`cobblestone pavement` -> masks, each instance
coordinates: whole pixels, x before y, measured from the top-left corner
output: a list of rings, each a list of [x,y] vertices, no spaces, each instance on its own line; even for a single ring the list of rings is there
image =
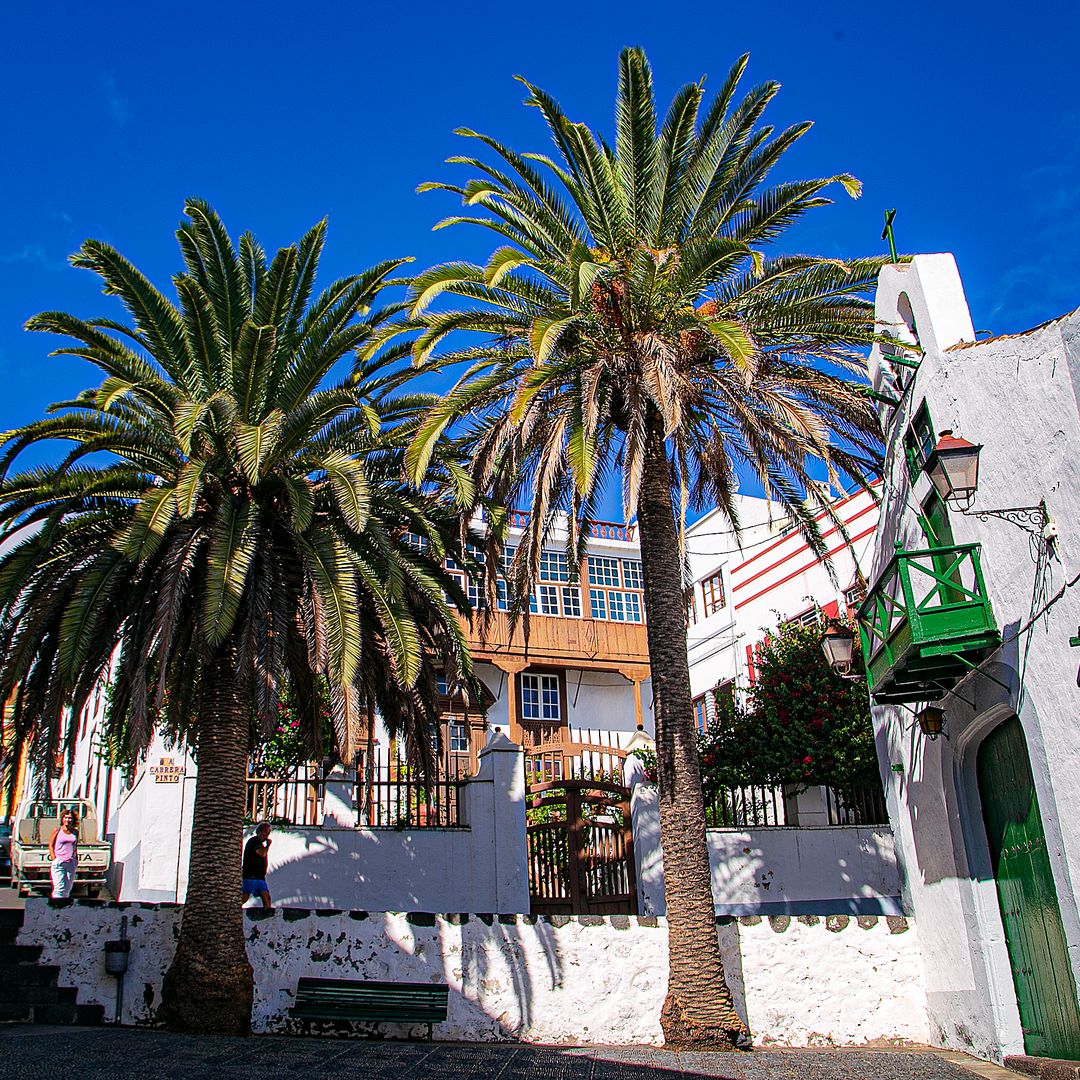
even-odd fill
[[[976,1080],[973,1074],[933,1053],[916,1051],[758,1051],[748,1055],[676,1053],[648,1048],[562,1048],[499,1044],[452,1044],[289,1037],[228,1038],[179,1036],[156,1031],[14,1026],[0,1029],[0,1077],[4,1080],[142,1080],[146,1078],[212,1078],[216,1080],[274,1080],[291,1076],[308,1080],[335,1077],[363,1080],[465,1080],[640,1080],[644,1078],[754,1080]]]

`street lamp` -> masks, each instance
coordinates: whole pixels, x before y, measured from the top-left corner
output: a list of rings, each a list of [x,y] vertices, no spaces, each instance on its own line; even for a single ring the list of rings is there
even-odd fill
[[[820,639],[821,646],[831,669],[834,673],[843,677],[850,677],[854,651],[855,633],[849,628],[835,621],[830,621]]]
[[[940,433],[939,440],[927,458],[925,468],[936,491],[944,501],[968,507],[973,499],[978,485],[979,456],[982,446],[954,436],[951,430],[945,430]]]
[[[953,435],[952,430],[943,430],[937,443],[926,459],[925,469],[938,495],[961,512],[985,521],[992,517],[1009,521],[1051,544],[1057,539],[1057,528],[1050,516],[1044,500],[1033,506],[990,509],[971,509],[978,486],[979,456],[983,447]]]
[[[933,705],[927,705],[915,715],[920,731],[930,740],[934,740],[943,733],[944,723],[944,713],[941,708]]]

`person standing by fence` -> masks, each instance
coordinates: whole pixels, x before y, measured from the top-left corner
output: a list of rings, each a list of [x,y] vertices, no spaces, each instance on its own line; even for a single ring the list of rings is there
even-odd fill
[[[242,864],[242,905],[253,895],[257,895],[261,899],[263,908],[269,910],[272,906],[271,899],[266,879],[268,871],[268,853],[271,842],[270,837],[271,827],[268,822],[261,822],[256,828],[255,834],[249,839],[244,849]]]
[[[60,817],[60,826],[52,832],[49,843],[49,854],[51,862],[52,898],[69,898],[75,881],[78,853],[78,823],[76,815],[72,810],[62,810]]]

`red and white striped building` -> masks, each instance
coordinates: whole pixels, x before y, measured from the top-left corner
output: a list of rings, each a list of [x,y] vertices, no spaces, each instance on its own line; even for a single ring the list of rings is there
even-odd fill
[[[827,547],[833,574],[779,508],[760,497],[737,495],[740,529],[737,536],[718,510],[711,511],[687,530],[687,551],[695,589],[688,636],[691,682],[700,727],[712,717],[713,706],[709,691],[716,688],[734,693],[751,685],[756,678],[756,655],[767,632],[786,622],[814,622],[852,615],[865,593],[865,577],[869,572],[879,508],[868,493],[862,491],[838,497],[833,506],[843,524],[843,530],[821,513],[817,520]]]

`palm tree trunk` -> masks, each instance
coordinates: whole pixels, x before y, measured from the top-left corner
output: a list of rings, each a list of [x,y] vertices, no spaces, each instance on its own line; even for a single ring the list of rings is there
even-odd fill
[[[197,722],[197,773],[187,893],[176,952],[163,981],[160,1017],[172,1030],[219,1034],[248,1034],[253,998],[253,973],[246,953],[241,906],[241,856],[249,732],[249,710],[235,674],[232,649],[223,649],[221,656],[204,670],[203,711]]]
[[[748,1044],[749,1029],[736,1012],[726,980],[716,929],[701,780],[689,676],[682,562],[672,501],[671,472],[659,419],[654,419],[647,432],[641,487],[637,506],[655,720],[660,800],[660,820],[669,934],[669,982],[660,1022],[667,1044],[724,1047]]]

